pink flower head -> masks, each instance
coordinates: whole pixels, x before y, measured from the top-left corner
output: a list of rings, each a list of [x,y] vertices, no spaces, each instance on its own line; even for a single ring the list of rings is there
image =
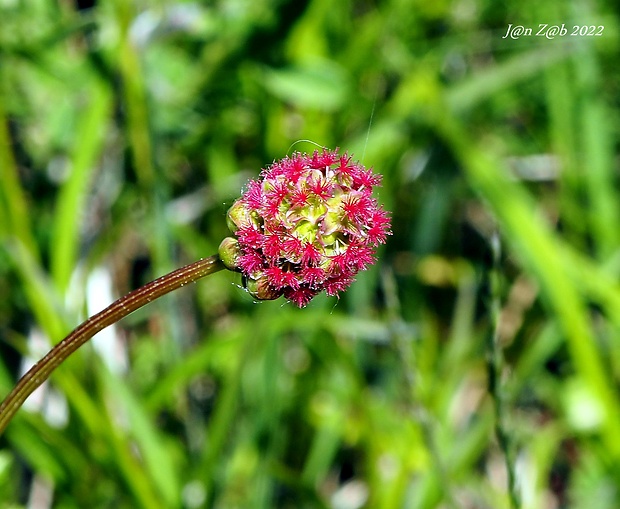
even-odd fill
[[[380,184],[381,177],[346,155],[340,155],[337,150],[325,150],[311,155],[297,153],[276,162],[262,171],[259,179],[250,181],[245,192],[228,210],[228,224],[236,238],[226,238],[220,247],[220,256],[228,268],[242,272],[250,295],[260,300],[275,299],[281,295],[303,308],[312,298],[323,290],[329,295],[336,295],[347,288],[354,280],[355,274],[374,262],[375,248],[386,241],[386,236],[391,234],[389,215],[372,196],[373,188]]]

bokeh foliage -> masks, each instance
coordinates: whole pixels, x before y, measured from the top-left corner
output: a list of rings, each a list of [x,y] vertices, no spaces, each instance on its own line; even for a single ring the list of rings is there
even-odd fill
[[[619,42],[617,6],[612,2],[548,2],[312,0],[126,1],[0,0],[0,291],[0,394],[6,394],[23,368],[85,318],[118,296],[177,266],[214,253],[226,233],[225,210],[262,166],[293,151],[340,146],[385,176],[379,199],[393,214],[393,234],[378,260],[339,300],[318,297],[303,311],[279,301],[256,304],[240,288],[237,276],[223,272],[139,311],[69,360],[19,414],[0,441],[0,507],[115,508],[428,508],[437,507],[614,508],[620,506],[620,287],[618,151]],[[602,37],[575,36],[503,38],[510,23],[538,28],[539,23],[604,26]]]

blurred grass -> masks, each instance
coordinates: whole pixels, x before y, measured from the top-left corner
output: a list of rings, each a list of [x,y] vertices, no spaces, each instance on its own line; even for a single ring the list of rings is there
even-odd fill
[[[312,143],[349,150],[385,176],[378,198],[393,212],[393,234],[376,263],[339,300],[319,297],[304,311],[278,301],[254,304],[233,274],[217,274],[128,318],[104,340],[113,344],[109,357],[89,346],[61,367],[42,391],[33,396],[0,440],[0,507],[429,508],[437,507],[612,508],[620,506],[620,307],[618,229],[618,11],[613,2],[534,3],[362,1],[149,2],[56,2],[0,2],[0,291],[0,394],[6,394],[24,366],[43,355],[37,337],[55,343],[86,316],[96,271],[110,275],[117,296],[176,266],[213,253],[226,233],[224,213],[245,183],[265,165],[293,150],[314,150]],[[605,25],[603,36],[501,39],[510,23],[535,26],[546,23]],[[493,262],[491,244],[498,231],[502,256]]]

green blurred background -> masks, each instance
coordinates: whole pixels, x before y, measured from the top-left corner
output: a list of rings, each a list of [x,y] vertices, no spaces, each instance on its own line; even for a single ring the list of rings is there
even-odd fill
[[[226,233],[225,212],[247,182],[267,164],[292,152],[339,146],[385,177],[377,197],[393,215],[393,235],[378,253],[379,262],[338,299],[320,296],[302,311],[283,301],[254,303],[233,273],[219,273],[148,306],[105,332],[71,358],[27,404],[0,439],[0,508],[476,508],[620,508],[620,251],[618,161],[620,51],[618,7],[613,1],[367,0],[229,0],[194,2],[155,0],[0,0],[0,293],[0,395],[6,394],[20,374],[77,324],[119,296],[161,274],[214,252]],[[535,36],[541,23],[566,27],[554,37]],[[504,37],[510,24],[533,28],[532,35]]]

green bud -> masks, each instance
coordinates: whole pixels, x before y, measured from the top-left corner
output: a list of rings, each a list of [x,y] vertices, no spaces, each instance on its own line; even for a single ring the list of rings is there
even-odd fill
[[[333,244],[337,238],[337,237],[340,232],[342,222],[339,213],[335,212],[328,212],[323,219],[322,225],[321,227],[322,241],[324,245],[329,246]]]
[[[239,258],[241,254],[239,243],[237,239],[230,237],[225,237],[218,248],[218,254],[222,262],[227,269],[234,271],[239,271],[240,269],[238,263]]]
[[[241,199],[237,199],[229,209],[227,213],[227,225],[230,231],[234,233],[243,226],[253,222],[248,209]]]
[[[282,295],[282,291],[270,287],[267,276],[261,275],[256,279],[248,277],[245,285],[250,295],[258,300],[274,300],[278,298]]]
[[[300,220],[297,224],[294,230],[297,237],[298,238],[307,242],[312,243],[315,241],[318,229],[316,225],[308,221]]]

